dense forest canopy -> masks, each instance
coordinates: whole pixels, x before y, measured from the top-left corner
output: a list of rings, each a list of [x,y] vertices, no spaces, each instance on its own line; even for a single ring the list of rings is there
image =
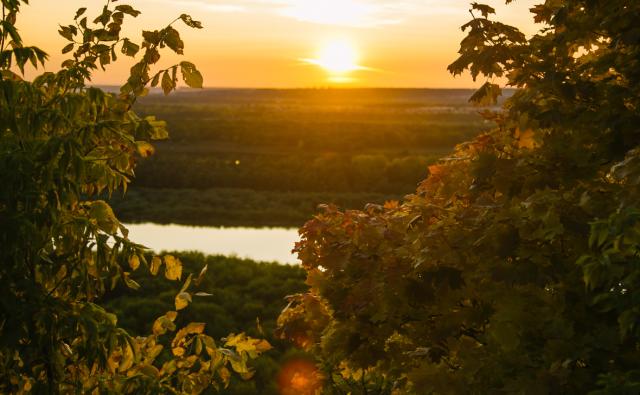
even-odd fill
[[[495,122],[495,129],[457,147],[453,153],[430,167],[430,176],[406,199],[357,211],[328,206],[302,229],[302,239],[296,248],[308,275],[309,293],[297,297],[281,315],[282,335],[313,351],[320,359],[327,393],[420,393],[631,394],[640,392],[639,348],[640,214],[639,200],[640,162],[640,6],[637,1],[548,0],[530,10],[541,31],[531,37],[493,19],[492,7],[474,3],[458,59],[448,69],[455,75],[468,70],[474,77],[485,76],[489,81],[470,99],[481,104],[493,103],[501,90],[491,79],[502,78],[518,90],[505,104],[503,112],[484,112],[485,117]]]

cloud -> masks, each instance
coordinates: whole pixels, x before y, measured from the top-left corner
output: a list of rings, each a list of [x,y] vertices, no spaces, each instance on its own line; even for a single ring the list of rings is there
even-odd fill
[[[266,3],[271,2],[277,14],[301,21],[320,24],[367,28],[398,24],[413,16],[422,15],[437,15],[459,13],[461,8],[451,5],[461,0],[448,1],[442,0],[272,0],[262,0]]]
[[[249,11],[243,1],[238,1],[233,4],[216,2],[209,0],[178,0],[180,1],[172,0],[151,0],[151,1],[174,5],[179,4],[180,6],[193,7],[216,13],[232,13]]]
[[[234,12],[241,12],[246,11],[246,8],[242,6],[227,4],[209,4],[204,7],[209,11],[225,13]]]
[[[248,12],[262,14],[269,14],[315,24],[331,25],[362,28],[369,28],[399,24],[411,17],[428,15],[459,14],[462,7],[466,8],[469,0],[228,0],[224,2],[212,0],[184,0],[180,1],[172,0],[172,4],[191,5],[198,6],[212,12]]]

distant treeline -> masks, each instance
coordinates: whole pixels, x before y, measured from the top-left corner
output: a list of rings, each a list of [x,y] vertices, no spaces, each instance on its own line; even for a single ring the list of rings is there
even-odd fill
[[[183,262],[185,274],[190,273],[197,275],[204,266],[208,265],[207,274],[197,289],[212,296],[194,297],[193,303],[186,309],[181,311],[176,322],[178,327],[190,322],[206,322],[206,333],[217,339],[232,333],[245,332],[254,337],[266,338],[275,348],[254,362],[256,373],[252,380],[245,382],[239,380],[220,394],[248,395],[253,394],[278,395],[275,379],[284,363],[293,359],[311,359],[306,354],[292,348],[290,344],[275,339],[274,332],[278,315],[286,305],[285,296],[306,290],[304,270],[298,266],[290,266],[273,263],[259,263],[248,260],[216,256],[206,256],[195,253],[172,253]],[[178,290],[175,282],[144,274],[140,269],[135,278],[142,286],[136,291],[123,287],[118,288],[107,296],[105,303],[107,309],[117,313],[120,325],[133,335],[149,333],[155,318],[174,308],[174,298]]]
[[[188,225],[215,226],[271,226],[300,227],[317,212],[317,206],[322,203],[330,203],[345,208],[361,208],[368,203],[381,204],[390,200],[399,200],[403,195],[370,193],[294,192],[262,191],[247,189],[232,189],[220,188],[200,190],[192,189],[152,188],[136,188],[129,191],[125,197],[113,196],[111,203],[121,220],[127,222],[177,223]]]
[[[351,192],[405,193],[414,190],[417,182],[425,178],[428,165],[459,142],[464,141],[484,127],[476,109],[467,104],[468,90],[404,90],[366,89],[361,90],[207,90],[197,93],[182,93],[168,98],[158,95],[150,95],[139,104],[137,110],[144,114],[151,113],[168,122],[170,141],[159,143],[157,155],[139,165],[134,186],[156,188],[243,188],[280,191]]]
[[[281,155],[263,155],[219,153],[207,155],[203,154],[183,153],[164,150],[138,167],[135,187],[158,188],[190,188],[197,189],[220,188],[239,188],[272,191],[341,192],[366,192],[403,194],[414,190],[418,181],[425,178],[428,173],[428,165],[437,159],[438,155],[417,155],[393,157],[380,154],[366,154],[354,155],[330,153],[318,155],[309,154]]]
[[[476,109],[467,102],[470,90],[372,89],[302,89],[298,90],[205,90],[197,92],[180,92],[168,97],[151,93],[136,105],[140,114],[153,114],[169,123],[170,140],[156,143],[157,153],[140,163],[130,192],[124,200],[117,197],[112,201],[117,214],[126,221],[168,222],[199,225],[275,226],[300,226],[312,216],[318,203],[335,203],[344,208],[362,208],[366,202],[382,203],[386,200],[398,198],[415,190],[417,184],[427,176],[429,165],[452,149],[454,145],[470,138],[485,126]]]

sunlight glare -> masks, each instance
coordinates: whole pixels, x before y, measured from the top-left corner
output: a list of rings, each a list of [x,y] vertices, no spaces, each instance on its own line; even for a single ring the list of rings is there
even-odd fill
[[[358,65],[358,55],[357,51],[349,41],[345,40],[333,40],[326,43],[319,51],[316,58],[312,59],[302,59],[307,63],[316,65],[324,69],[331,74],[332,79],[339,79],[345,81],[347,78],[343,75],[364,68]]]

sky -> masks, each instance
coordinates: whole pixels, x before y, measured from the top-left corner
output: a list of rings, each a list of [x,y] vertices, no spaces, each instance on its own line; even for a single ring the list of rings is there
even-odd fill
[[[468,0],[135,0],[121,1],[117,4],[130,4],[143,13],[136,18],[125,19],[125,35],[140,43],[142,30],[159,30],[182,13],[190,14],[204,25],[204,29],[195,30],[178,23],[177,27],[185,43],[184,59],[196,64],[204,76],[206,87],[297,88],[318,88],[330,86],[369,87],[471,88],[481,85],[485,80],[472,81],[468,74],[454,78],[446,70],[447,65],[454,61],[464,34],[459,28],[471,18]],[[58,25],[71,23],[77,7],[89,7],[88,14],[95,17],[100,13],[105,0],[33,0],[23,8],[17,25],[26,44],[39,46],[51,55],[46,70],[55,71],[66,57],[59,53],[66,41],[57,34]],[[503,1],[483,1],[497,8],[498,20],[517,26],[529,36],[540,28],[533,24],[528,8],[540,1],[518,0],[506,7]],[[95,73],[93,83],[120,86],[126,78],[132,61],[123,58],[105,72]],[[166,51],[159,66],[168,66],[180,60]],[[31,70],[26,78],[35,74]]]

